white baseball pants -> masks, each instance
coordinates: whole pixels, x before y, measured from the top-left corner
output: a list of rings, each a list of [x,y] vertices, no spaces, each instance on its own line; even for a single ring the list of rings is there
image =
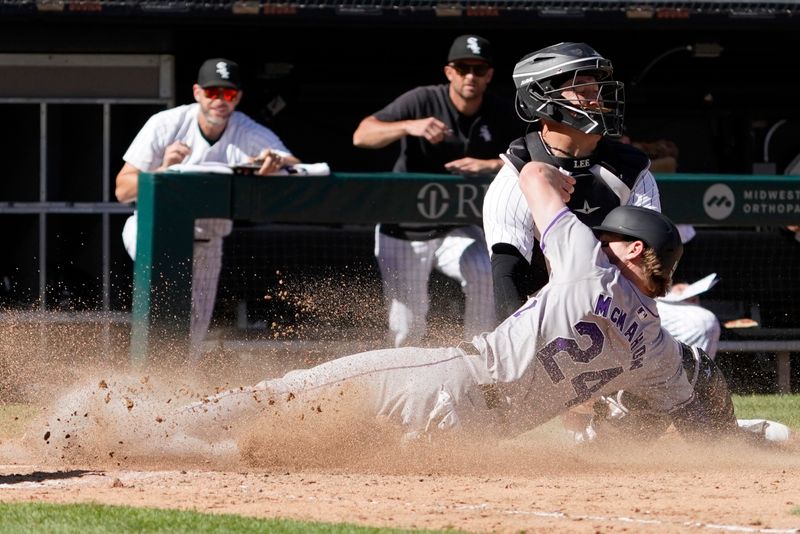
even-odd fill
[[[454,229],[444,237],[423,241],[412,241],[394,238],[381,233],[376,226],[375,253],[383,279],[384,294],[388,309],[389,323],[389,342],[395,347],[419,345],[427,331],[427,315],[429,308],[428,285],[430,274],[434,268],[459,282],[465,295],[465,306],[463,339],[471,339],[474,335],[494,329],[495,323],[494,300],[491,267],[482,228],[471,225]]]
[[[707,309],[695,304],[680,302],[671,302],[656,300],[658,312],[661,318],[662,325],[674,338],[688,345],[702,348],[712,360],[715,358],[718,348],[721,331],[720,323],[714,313]]]
[[[192,346],[196,348],[208,331],[213,313],[219,278],[222,264],[223,240],[232,230],[232,221],[227,219],[198,219],[195,226],[192,271],[192,281],[190,335]],[[122,233],[123,243],[132,260],[136,255],[137,225],[137,215],[136,212],[126,220]],[[191,357],[195,358],[198,354],[194,353]]]

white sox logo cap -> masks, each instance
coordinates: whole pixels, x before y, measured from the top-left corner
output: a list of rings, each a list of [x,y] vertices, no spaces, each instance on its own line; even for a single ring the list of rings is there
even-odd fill
[[[448,56],[448,62],[464,59],[471,59],[482,60],[492,65],[493,59],[491,45],[487,39],[476,35],[463,35],[456,38],[452,44]]]
[[[224,87],[236,89],[240,88],[239,66],[235,62],[222,58],[213,58],[205,61],[199,69],[197,82],[199,86],[203,88],[214,87]]]

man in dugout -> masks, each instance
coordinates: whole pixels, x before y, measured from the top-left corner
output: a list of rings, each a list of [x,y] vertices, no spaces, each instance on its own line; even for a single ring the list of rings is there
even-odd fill
[[[239,64],[224,58],[207,59],[199,69],[196,83],[192,87],[193,103],[180,106],[154,114],[140,130],[123,157],[125,163],[116,178],[115,196],[120,203],[135,203],[138,192],[138,181],[140,172],[162,172],[178,165],[222,164],[229,166],[260,164],[254,174],[267,175],[299,162],[275,133],[236,109],[243,97]],[[231,232],[233,224],[229,219],[210,218],[196,220],[192,272],[192,286],[190,336],[194,349],[203,340],[210,325],[222,262],[223,238]],[[135,212],[126,222],[123,231],[123,241],[130,257],[136,259],[137,217]]]

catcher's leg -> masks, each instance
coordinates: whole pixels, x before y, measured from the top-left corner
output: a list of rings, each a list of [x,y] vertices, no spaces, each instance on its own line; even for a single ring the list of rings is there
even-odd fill
[[[734,408],[730,393],[724,376],[719,368],[701,348],[683,345],[684,368],[693,385],[694,397],[689,403],[672,413],[673,423],[682,434],[695,437],[707,437],[711,438],[741,435],[734,414]]]
[[[721,329],[719,322],[715,314],[709,310],[698,305],[680,302],[669,302],[657,301],[657,308],[662,321],[662,325],[673,337],[689,346],[695,346],[703,349],[712,360],[715,358],[718,348]]]

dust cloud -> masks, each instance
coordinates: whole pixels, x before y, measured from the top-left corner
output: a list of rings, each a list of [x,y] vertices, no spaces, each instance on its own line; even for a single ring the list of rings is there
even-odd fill
[[[308,400],[270,396],[246,389],[260,381],[341,355],[342,348],[332,341],[328,350],[313,352],[272,348],[244,359],[224,349],[209,353],[198,365],[188,366],[186,355],[167,343],[157,350],[160,359],[141,371],[131,372],[127,336],[123,328],[104,325],[48,325],[7,322],[0,326],[0,405],[34,405],[38,411],[20,433],[3,433],[0,423],[0,464],[140,469],[289,470],[321,469],[348,472],[396,474],[435,473],[496,476],[563,475],[609,471],[651,472],[654,465],[705,472],[754,466],[800,468],[800,449],[796,439],[785,446],[765,449],[738,443],[686,443],[673,432],[648,445],[622,440],[578,447],[569,441],[557,420],[512,440],[460,433],[430,441],[403,443],[401,430],[366,413],[357,391],[343,390],[325,399]],[[219,411],[215,402],[203,402],[204,397],[229,390],[238,391],[240,400],[231,412]]]

